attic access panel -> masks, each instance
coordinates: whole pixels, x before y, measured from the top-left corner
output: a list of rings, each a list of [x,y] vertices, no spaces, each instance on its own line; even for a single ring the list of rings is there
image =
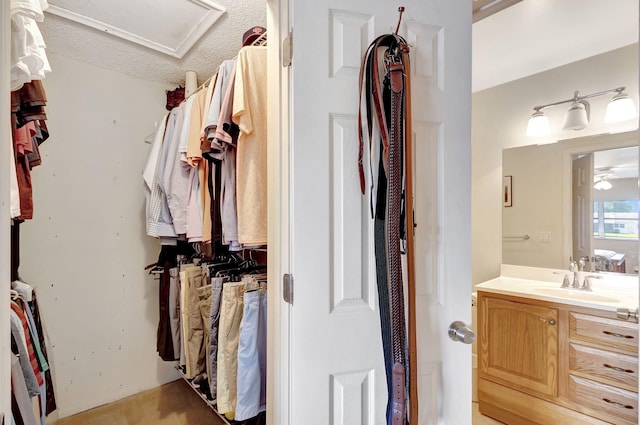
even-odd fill
[[[50,0],[47,12],[157,51],[181,59],[225,12],[225,8],[209,0],[112,0],[106,1]]]

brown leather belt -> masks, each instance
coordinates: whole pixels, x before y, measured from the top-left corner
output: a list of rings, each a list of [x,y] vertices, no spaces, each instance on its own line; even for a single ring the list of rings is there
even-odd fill
[[[411,164],[405,166],[407,143],[411,136],[406,134],[407,104],[406,88],[409,71],[409,49],[403,38],[395,34],[379,36],[369,47],[364,57],[360,75],[360,112],[358,117],[359,147],[359,174],[362,194],[366,191],[366,181],[364,160],[365,152],[362,101],[366,102],[366,118],[369,153],[375,143],[379,144],[381,164],[368,164],[380,169],[377,184],[379,188],[386,187],[386,191],[378,191],[377,205],[372,208],[376,221],[376,261],[383,347],[388,386],[387,424],[392,425],[403,425],[407,423],[407,392],[410,396],[411,422],[417,425],[417,391],[411,388],[415,383],[415,376],[408,379],[415,371],[415,367],[409,367],[407,349],[415,356],[415,346],[407,347],[407,327],[405,321],[405,310],[401,258],[401,235],[413,232],[413,215],[409,214],[411,226],[407,226],[404,216],[403,206],[406,200],[404,170],[410,171]],[[380,140],[373,140],[373,127],[376,123],[380,133]],[[415,327],[411,325],[409,342],[415,343]],[[380,76],[381,60],[384,61],[385,74]],[[410,306],[409,311],[415,319],[415,313]],[[378,226],[384,214],[384,224]],[[403,228],[408,228],[409,232],[402,232]],[[386,267],[386,273],[380,270]]]

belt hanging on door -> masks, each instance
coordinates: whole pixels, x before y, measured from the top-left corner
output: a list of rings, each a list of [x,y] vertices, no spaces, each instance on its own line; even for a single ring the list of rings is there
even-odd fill
[[[409,73],[409,49],[405,40],[395,33],[378,37],[371,43],[364,56],[360,74],[360,107],[358,119],[359,145],[359,171],[361,190],[364,195],[369,189],[371,196],[371,206],[374,223],[376,270],[382,338],[388,394],[387,423],[393,425],[417,424],[417,401],[415,339],[415,321],[413,281],[413,271],[409,269],[409,342],[407,338],[407,327],[405,321],[405,302],[402,273],[401,246],[407,240],[412,255],[413,225],[407,227],[407,221],[413,223],[412,205],[407,217],[405,201],[412,198],[405,196],[405,190],[411,188],[410,135],[407,131],[410,118],[408,101]],[[410,399],[411,412],[407,418],[407,403]],[[413,267],[413,260],[410,256],[409,267]]]

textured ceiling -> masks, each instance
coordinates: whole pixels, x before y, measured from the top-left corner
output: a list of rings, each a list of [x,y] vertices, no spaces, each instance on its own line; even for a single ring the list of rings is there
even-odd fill
[[[617,0],[613,1],[593,0],[525,0],[473,24],[473,88],[474,92],[637,42],[638,38],[638,11],[637,0]],[[266,26],[266,0],[212,0],[227,10],[207,33],[180,60],[49,13],[40,27],[47,45],[47,51],[148,80],[183,84],[185,71],[193,70],[198,73],[200,82],[212,75],[221,61],[234,57],[241,46],[242,34],[254,25]],[[140,23],[140,33],[157,24],[162,13],[154,13],[152,9]],[[163,11],[177,0],[156,0],[153,8],[158,11]],[[87,0],[64,0],[66,5]],[[129,4],[138,3],[144,0],[129,0]]]
[[[74,22],[47,12],[44,22],[39,24],[47,47],[47,52],[90,63],[108,69],[148,80],[165,82],[173,84],[184,84],[185,71],[192,70],[198,73],[200,83],[215,73],[217,66],[224,60],[233,58],[241,47],[243,32],[256,25],[266,26],[266,0],[216,0],[215,2],[227,10],[207,33],[180,59],[141,46],[95,29]],[[140,23],[140,33],[147,26],[156,25],[153,11],[149,11],[146,19]],[[175,0],[157,0],[154,7],[160,11],[164,2],[170,3]]]

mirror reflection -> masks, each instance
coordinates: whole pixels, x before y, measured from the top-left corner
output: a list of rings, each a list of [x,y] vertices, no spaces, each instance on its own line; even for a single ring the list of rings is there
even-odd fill
[[[566,269],[570,261],[574,260],[582,264],[585,271],[638,274],[638,150],[636,133],[612,134],[568,140],[553,144],[527,146],[503,150],[503,171],[509,182],[504,189],[509,201],[503,205],[503,262],[507,264]]]

